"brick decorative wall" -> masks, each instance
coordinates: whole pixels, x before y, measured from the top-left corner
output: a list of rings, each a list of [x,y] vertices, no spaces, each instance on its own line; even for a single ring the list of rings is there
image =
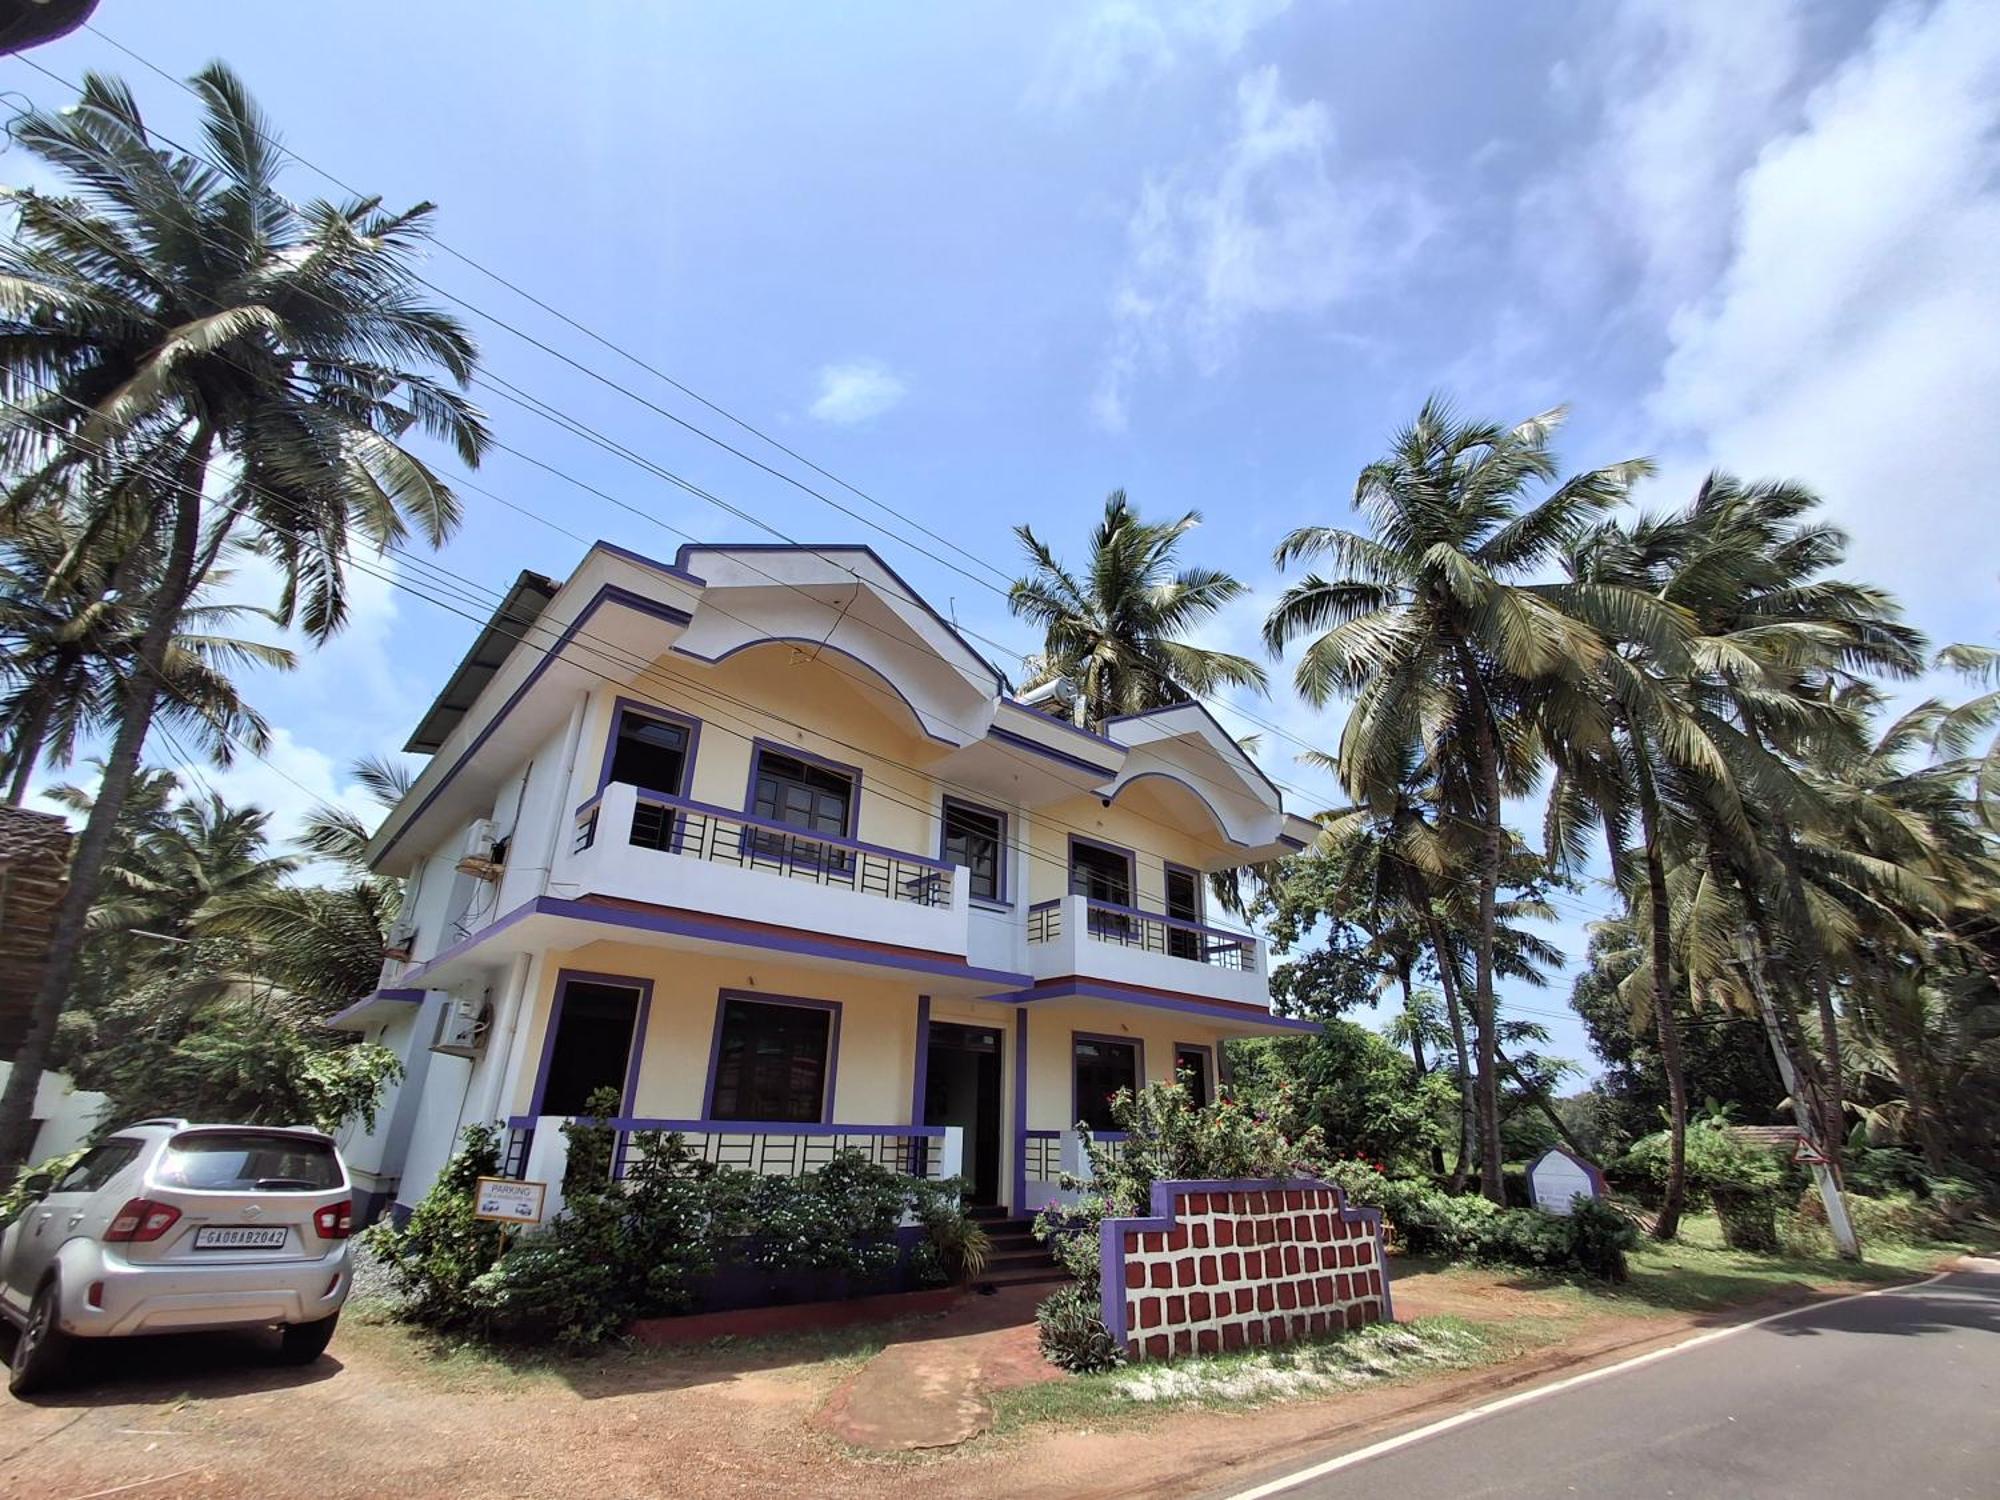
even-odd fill
[[[1154,1359],[1282,1343],[1393,1318],[1379,1210],[1349,1208],[1338,1185],[1308,1180],[1175,1181],[1154,1183],[1150,1217],[1106,1219],[1101,1226],[1103,1321],[1131,1359]]]

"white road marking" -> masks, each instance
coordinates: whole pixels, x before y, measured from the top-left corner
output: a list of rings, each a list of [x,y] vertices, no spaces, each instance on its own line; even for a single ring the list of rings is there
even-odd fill
[[[1974,1261],[1967,1266],[1939,1272],[1919,1282],[1873,1289],[1766,1315],[1755,1320],[1701,1333],[1675,1344],[1513,1394],[1324,1461],[1294,1473],[1230,1495],[1225,1500],[1261,1500],[1505,1410],[1526,1404],[1774,1322],[1859,1300],[1916,1291],[1968,1270],[1990,1270],[1995,1263]]]

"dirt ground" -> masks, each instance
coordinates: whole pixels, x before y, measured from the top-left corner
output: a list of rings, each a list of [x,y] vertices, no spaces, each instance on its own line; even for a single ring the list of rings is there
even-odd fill
[[[865,1338],[653,1351],[516,1369],[479,1355],[441,1351],[402,1327],[350,1317],[325,1358],[305,1370],[274,1366],[264,1336],[193,1336],[104,1347],[87,1384],[28,1402],[0,1399],[0,1496],[25,1500],[185,1496],[230,1500],[399,1496],[399,1500],[667,1496],[934,1496],[943,1485],[963,1500],[1053,1493],[1096,1497],[1201,1494],[1297,1454],[1476,1401],[1555,1369],[1661,1342],[1715,1317],[1598,1312],[1487,1276],[1458,1271],[1398,1278],[1397,1313],[1404,1320],[1446,1313],[1483,1323],[1535,1325],[1541,1346],[1512,1361],[1332,1398],[1237,1411],[1176,1411],[1087,1431],[1040,1428],[977,1439],[948,1453],[868,1458],[829,1433],[823,1410],[873,1350]],[[969,1320],[997,1321],[972,1298],[958,1310],[888,1331],[896,1339],[961,1337]],[[1046,1375],[1026,1327],[1004,1330],[1008,1385]]]

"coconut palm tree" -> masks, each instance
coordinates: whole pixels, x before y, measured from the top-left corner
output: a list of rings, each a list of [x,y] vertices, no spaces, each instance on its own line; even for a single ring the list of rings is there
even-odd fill
[[[1190,644],[1181,638],[1245,590],[1238,580],[1216,569],[1177,566],[1179,544],[1201,519],[1195,510],[1167,523],[1143,521],[1121,489],[1107,497],[1102,520],[1090,537],[1088,563],[1079,577],[1026,524],[1014,529],[1033,568],[1010,587],[1009,608],[1043,630],[1044,649],[1032,660],[1024,690],[1059,682],[1070,688],[1074,721],[1081,727],[1096,727],[1109,718],[1185,701],[1229,687],[1265,688],[1264,669],[1246,657]]]
[[[0,1105],[0,1171],[23,1160],[34,1091],[71,978],[116,822],[160,701],[171,693],[168,648],[211,570],[231,545],[247,541],[285,574],[279,613],[318,640],[339,629],[346,615],[346,562],[353,545],[387,548],[413,529],[437,545],[457,523],[453,491],[405,441],[413,432],[448,445],[472,465],[487,442],[482,419],[459,391],[472,377],[476,349],[463,328],[417,295],[410,260],[428,233],[429,205],[388,213],[377,199],[293,205],[276,188],[282,152],[239,79],[216,63],[191,80],[202,102],[202,149],[189,154],[156,140],[124,84],[93,73],[72,109],[29,112],[13,125],[13,141],[70,184],[68,193],[15,192],[16,231],[0,252],[0,466],[24,477],[5,498],[14,516],[82,486],[108,514],[139,500],[150,507],[160,567],[117,705],[105,776],[74,852],[70,886],[56,921],[47,969]]]
[[[1550,442],[1564,414],[1553,410],[1511,428],[1463,420],[1435,397],[1393,441],[1389,455],[1363,468],[1354,493],[1367,533],[1327,525],[1298,528],[1279,543],[1277,566],[1328,559],[1333,575],[1311,573],[1288,588],[1264,625],[1265,641],[1275,655],[1302,637],[1311,638],[1294,671],[1298,691],[1316,707],[1338,694],[1353,698],[1336,759],[1344,787],[1361,804],[1383,809],[1396,805],[1409,764],[1429,763],[1444,794],[1443,815],[1476,832],[1473,1013],[1478,1045],[1482,1188],[1496,1203],[1502,1199],[1494,938],[1505,836],[1504,799],[1532,788],[1543,758],[1538,740],[1546,725],[1581,743],[1606,737],[1604,714],[1587,688],[1607,637],[1658,639],[1679,626],[1646,595],[1613,584],[1538,582],[1571,538],[1625,498],[1631,482],[1649,470],[1645,461],[1618,463],[1559,481]]]
[[[139,516],[126,517],[123,527],[92,526],[79,503],[30,510],[0,533],[0,773],[10,805],[22,803],[36,767],[69,765],[78,743],[112,727],[121,680],[132,668],[157,567],[156,539]],[[226,669],[253,664],[284,671],[294,663],[293,654],[282,647],[210,633],[247,613],[263,614],[244,605],[200,601],[182,611],[182,627],[168,642],[163,663],[169,687],[157,715],[220,766],[230,765],[238,741],[260,754],[268,746],[268,728],[261,716],[241,699]],[[213,593],[229,582],[226,569],[211,569],[204,592]]]

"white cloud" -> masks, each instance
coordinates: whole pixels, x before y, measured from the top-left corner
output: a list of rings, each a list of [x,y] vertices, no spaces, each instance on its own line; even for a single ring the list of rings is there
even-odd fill
[[[1239,80],[1228,139],[1208,159],[1147,179],[1127,226],[1127,259],[1111,302],[1114,336],[1091,403],[1098,423],[1114,431],[1125,424],[1131,384],[1142,371],[1185,353],[1202,373],[1212,375],[1228,360],[1242,325],[1253,319],[1285,314],[1315,315],[1386,282],[1433,232],[1441,215],[1411,176],[1393,171],[1338,167],[1333,118],[1324,102],[1287,100],[1275,67],[1263,67]]]
[[[900,403],[908,391],[905,382],[878,361],[859,360],[847,363],[823,366],[819,372],[819,390],[807,413],[816,420],[837,425],[849,425],[867,421],[888,411]]]
[[[1062,110],[1117,89],[1151,81],[1178,67],[1190,54],[1228,59],[1238,54],[1251,33],[1289,9],[1290,0],[1182,0],[1178,3],[1141,4],[1134,0],[1104,0],[1077,15],[1058,31],[1029,93],[1029,104]]]
[[[2000,141],[2000,11],[1972,0],[1947,0],[1927,12],[1899,6],[1805,102],[1802,128],[1769,143],[1740,182],[1728,231],[1733,252],[1711,295],[1673,320],[1672,346],[1649,407],[1659,425],[1710,461],[1746,473],[1794,473],[1816,486],[1855,537],[1854,568],[1897,589],[1922,625],[1936,632],[1991,634],[1999,558],[1985,440],[2000,402],[2000,277]]]

